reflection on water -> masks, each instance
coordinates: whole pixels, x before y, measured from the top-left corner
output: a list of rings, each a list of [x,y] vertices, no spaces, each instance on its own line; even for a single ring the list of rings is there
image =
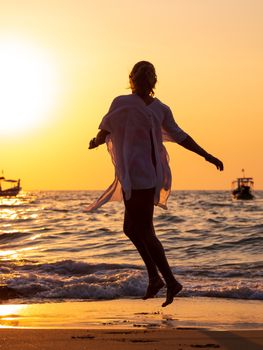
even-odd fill
[[[18,327],[19,325],[19,319],[23,313],[23,312],[26,308],[26,306],[24,305],[0,305],[0,328],[14,327]]]
[[[12,241],[12,237],[20,238],[19,240],[22,244],[15,249],[2,249],[0,252],[0,258],[2,261],[7,260],[22,260],[26,255],[30,255],[30,251],[36,250],[40,247],[36,246],[28,247],[23,247],[23,240],[34,240],[42,236],[39,234],[31,235],[30,228],[26,223],[32,221],[37,222],[39,214],[38,213],[40,208],[34,206],[34,202],[37,197],[33,194],[23,192],[16,197],[0,197],[0,221],[1,225],[0,232],[1,242],[6,243],[4,242]],[[25,237],[30,236],[27,238]]]
[[[14,259],[14,260],[18,259],[18,255],[16,250],[7,250],[3,251],[0,251],[0,254],[1,260],[5,260]]]
[[[43,328],[131,328],[165,328],[188,327],[202,327],[221,330],[242,329],[262,329],[262,325],[263,305],[258,301],[246,301],[219,299],[197,298],[176,298],[173,304],[166,309],[160,307],[164,299],[156,298],[147,301],[131,299],[127,299],[108,301],[72,302],[40,304],[16,305],[0,305],[0,328],[16,327]]]

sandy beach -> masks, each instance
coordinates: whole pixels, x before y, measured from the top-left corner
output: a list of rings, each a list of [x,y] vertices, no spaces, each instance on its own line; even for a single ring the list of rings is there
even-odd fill
[[[45,330],[41,329],[0,329],[1,344],[0,348],[6,350],[17,350],[38,349],[45,350],[54,349],[58,350],[67,348],[72,350],[85,349],[94,349],[99,350],[110,349],[144,349],[159,350],[171,349],[175,350],[198,349],[242,350],[258,350],[262,349],[263,343],[263,336],[261,331],[211,331],[199,329],[139,330],[116,330],[102,329],[98,330],[54,329]]]
[[[173,304],[165,309],[160,308],[162,298],[156,298],[146,302],[138,299],[127,299],[104,301],[46,303],[38,304],[0,304],[0,350],[55,349],[109,349],[149,349],[153,350],[164,349],[203,349],[240,350],[257,350],[262,349],[263,341],[262,303],[258,301],[250,301],[204,298],[177,298]]]

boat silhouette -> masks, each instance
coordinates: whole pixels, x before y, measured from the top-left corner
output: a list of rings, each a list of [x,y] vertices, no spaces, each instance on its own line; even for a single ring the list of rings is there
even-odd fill
[[[7,179],[3,176],[1,176],[0,179],[0,197],[5,197],[16,196],[21,190],[22,189],[20,185],[20,179],[17,180]]]
[[[243,177],[238,178],[232,182],[232,194],[235,199],[245,200],[249,200],[254,199],[254,196],[252,192],[254,184],[253,178],[251,177],[245,177],[244,170],[245,169],[242,169],[243,175]]]

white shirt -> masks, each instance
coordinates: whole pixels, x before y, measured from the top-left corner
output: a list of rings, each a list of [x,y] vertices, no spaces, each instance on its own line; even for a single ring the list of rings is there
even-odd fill
[[[155,187],[155,204],[167,209],[166,203],[171,189],[171,173],[168,162],[169,158],[162,141],[170,141],[178,143],[182,142],[187,136],[187,135],[177,124],[169,107],[156,98],[148,105],[136,94],[122,95],[114,99],[108,112],[104,117],[98,128],[106,130],[110,133],[106,139],[108,150],[111,155],[113,163],[115,167],[115,179],[112,184],[95,203],[91,204],[86,210],[94,210],[110,200],[122,200],[122,188],[127,200],[130,198],[132,189],[146,189]],[[153,156],[155,159],[155,165],[153,162]]]

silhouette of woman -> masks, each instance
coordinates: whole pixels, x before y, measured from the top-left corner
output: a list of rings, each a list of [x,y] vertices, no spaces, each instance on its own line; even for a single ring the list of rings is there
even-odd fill
[[[213,164],[221,171],[223,170],[223,163],[200,147],[191,137],[178,126],[174,119],[170,108],[154,96],[154,90],[157,80],[155,69],[151,63],[146,61],[139,61],[133,68],[129,76],[131,94],[120,96],[114,99],[108,112],[101,122],[97,136],[90,141],[89,148],[92,149],[106,142],[115,167],[115,179],[113,183],[100,198],[87,209],[89,211],[97,208],[109,200],[117,200],[123,198],[125,207],[124,226],[124,231],[138,251],[146,266],[149,280],[148,287],[143,299],[153,298],[166,283],[167,290],[166,299],[162,306],[164,307],[172,303],[175,296],[182,290],[182,286],[175,278],[168,263],[163,247],[155,233],[153,223],[154,204],[165,208],[171,188],[171,175],[168,160],[168,155],[162,141],[170,141],[175,142],[187,149],[205,158],[205,160]]]

